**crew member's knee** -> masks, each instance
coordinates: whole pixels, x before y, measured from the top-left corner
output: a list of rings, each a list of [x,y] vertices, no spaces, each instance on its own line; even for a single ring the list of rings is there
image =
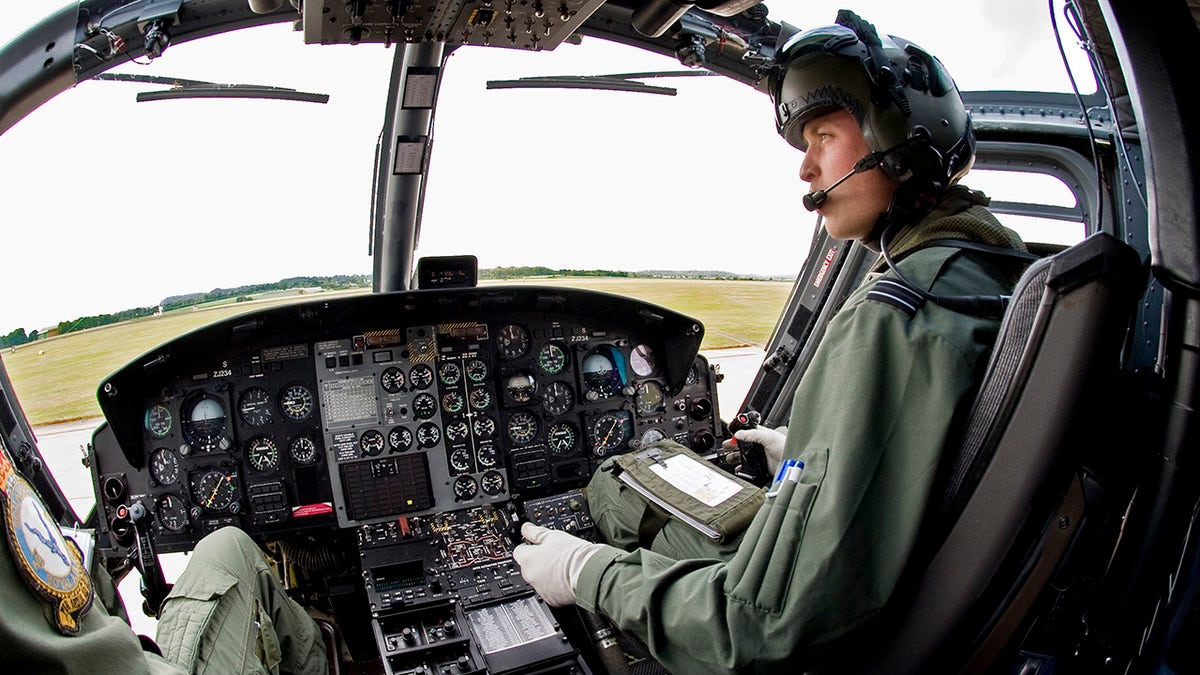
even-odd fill
[[[194,549],[189,566],[197,562],[211,563],[233,571],[244,571],[255,574],[264,564],[264,556],[262,551],[254,541],[241,529],[231,526],[225,527],[208,534],[199,541]]]

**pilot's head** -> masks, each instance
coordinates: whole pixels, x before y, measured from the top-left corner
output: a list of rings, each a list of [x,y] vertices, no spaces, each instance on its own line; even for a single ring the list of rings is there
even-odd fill
[[[807,158],[800,174],[817,190],[826,189],[869,153],[882,153],[880,167],[853,177],[829,193],[827,204],[820,209],[829,222],[837,212],[835,200],[846,204],[857,190],[850,187],[875,174],[883,174],[891,182],[879,184],[893,193],[898,189],[917,196],[934,196],[968,172],[974,158],[975,142],[970,117],[952,79],[937,58],[903,38],[877,35],[875,28],[851,12],[842,9],[835,25],[811,29],[792,36],[779,48],[767,84],[774,105],[778,132],[792,145],[808,153],[813,141],[827,139],[813,127],[832,122],[840,129],[848,125],[861,133],[862,153],[844,167]]]

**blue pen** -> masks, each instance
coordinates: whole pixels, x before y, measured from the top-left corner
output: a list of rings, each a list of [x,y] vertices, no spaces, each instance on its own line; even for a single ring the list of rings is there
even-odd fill
[[[800,473],[804,466],[802,461],[795,459],[787,459],[782,462],[771,486],[765,496],[771,497],[775,496],[781,488],[784,482],[797,482],[799,478]]]

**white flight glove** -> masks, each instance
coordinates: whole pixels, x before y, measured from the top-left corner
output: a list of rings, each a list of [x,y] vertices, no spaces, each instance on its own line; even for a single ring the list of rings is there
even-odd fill
[[[757,443],[763,445],[769,471],[771,477],[777,472],[782,460],[788,428],[785,426],[772,429],[761,426],[752,428],[742,429],[734,433],[734,437],[740,442]]]
[[[521,534],[526,543],[518,545],[512,555],[520,567],[521,574],[526,580],[550,606],[558,607],[576,604],[576,587],[584,565],[589,558],[603,548],[603,544],[591,543],[565,532],[546,528],[527,522],[521,526]]]

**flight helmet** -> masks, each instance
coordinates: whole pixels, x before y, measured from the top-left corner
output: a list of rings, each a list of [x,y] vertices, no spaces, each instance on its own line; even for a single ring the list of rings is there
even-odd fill
[[[808,150],[802,135],[805,122],[838,108],[846,108],[857,120],[868,145],[874,153],[885,153],[880,162],[885,172],[906,188],[921,192],[938,192],[958,180],[972,167],[976,144],[971,120],[956,86],[941,62],[914,43],[894,36],[879,36],[874,27],[848,10],[840,10],[835,24],[794,34],[777,51],[775,63],[768,73],[768,89],[774,104],[778,131],[793,147]]]

